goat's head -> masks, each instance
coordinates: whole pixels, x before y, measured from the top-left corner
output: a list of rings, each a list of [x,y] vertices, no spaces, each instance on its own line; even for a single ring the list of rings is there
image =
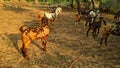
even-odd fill
[[[99,17],[100,21],[104,23],[104,25],[107,25],[107,22],[105,21],[103,17]]]
[[[55,11],[56,15],[56,16],[60,14],[62,12],[62,8],[60,7],[58,7],[58,9],[57,7]]]
[[[100,21],[101,20],[105,19],[103,17],[99,17]]]

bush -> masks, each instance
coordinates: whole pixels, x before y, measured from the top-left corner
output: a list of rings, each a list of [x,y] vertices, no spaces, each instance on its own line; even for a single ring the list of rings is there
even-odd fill
[[[119,8],[120,4],[116,1],[118,0],[105,0],[107,1],[103,3],[102,6],[105,6],[110,8],[112,12],[117,13],[115,12],[119,11],[120,7]]]

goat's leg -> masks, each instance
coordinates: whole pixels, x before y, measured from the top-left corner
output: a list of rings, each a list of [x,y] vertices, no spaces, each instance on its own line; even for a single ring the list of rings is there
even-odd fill
[[[100,28],[98,28],[97,31],[97,35],[96,36],[100,35],[99,34]]]
[[[86,20],[85,24],[85,28],[87,26],[88,22]]]
[[[93,30],[92,35],[95,40],[95,31],[94,32]]]
[[[42,41],[42,45],[44,46],[43,49],[43,51],[47,51],[46,48],[46,44],[47,42],[46,41]]]
[[[46,46],[47,40],[47,36],[46,36],[42,39],[43,51],[47,51]]]
[[[115,22],[119,21],[118,20],[118,17],[116,17]]]
[[[53,20],[49,20],[50,24],[49,22],[50,26],[50,29],[54,31],[53,26],[54,28],[54,24]]]
[[[86,20],[85,23],[85,28],[87,28],[88,22],[88,20]]]
[[[107,45],[107,36],[105,39],[105,45]]]
[[[113,22],[116,22],[116,17],[114,17]]]
[[[94,33],[95,39],[97,36],[97,29],[95,28]]]
[[[103,36],[100,41],[100,44],[101,46],[104,39]]]
[[[95,40],[96,34],[96,28],[93,28],[92,31],[92,35]]]
[[[51,28],[53,28],[54,24],[54,22],[51,18],[49,21],[50,21]]]
[[[23,56],[25,59],[29,60],[29,55],[28,57],[27,51],[28,49],[27,48],[23,48],[22,50]]]
[[[88,38],[88,34],[91,28],[90,27],[87,31],[86,37],[87,36]]]
[[[28,60],[29,58],[28,54],[27,53],[28,47],[29,49],[29,45],[31,42],[32,41],[28,38],[23,38],[23,45],[21,49],[22,49],[23,57]]]

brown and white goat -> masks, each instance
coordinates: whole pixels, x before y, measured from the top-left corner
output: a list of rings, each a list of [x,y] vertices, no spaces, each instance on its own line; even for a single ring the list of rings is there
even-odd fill
[[[53,25],[53,23],[56,19],[58,15],[62,12],[62,8],[61,7],[57,7],[54,13],[43,12],[39,12],[38,16],[38,20],[42,23],[44,22],[42,22],[44,19],[45,18],[49,19],[47,21],[51,22],[49,23]]]
[[[43,27],[34,28],[30,27],[21,26],[19,30],[20,30],[21,35],[22,39],[22,44],[23,42],[22,46],[21,51],[22,49],[23,56],[27,59],[29,59],[27,52],[27,51],[29,47],[31,42],[36,39],[41,39],[43,47],[44,47],[43,50],[46,51],[46,47],[47,39],[49,34],[49,30],[48,25],[44,25]]]

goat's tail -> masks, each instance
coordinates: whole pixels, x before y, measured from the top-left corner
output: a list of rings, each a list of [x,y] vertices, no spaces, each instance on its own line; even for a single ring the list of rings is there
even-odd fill
[[[25,26],[21,26],[19,29],[22,34],[24,31],[23,27]]]

